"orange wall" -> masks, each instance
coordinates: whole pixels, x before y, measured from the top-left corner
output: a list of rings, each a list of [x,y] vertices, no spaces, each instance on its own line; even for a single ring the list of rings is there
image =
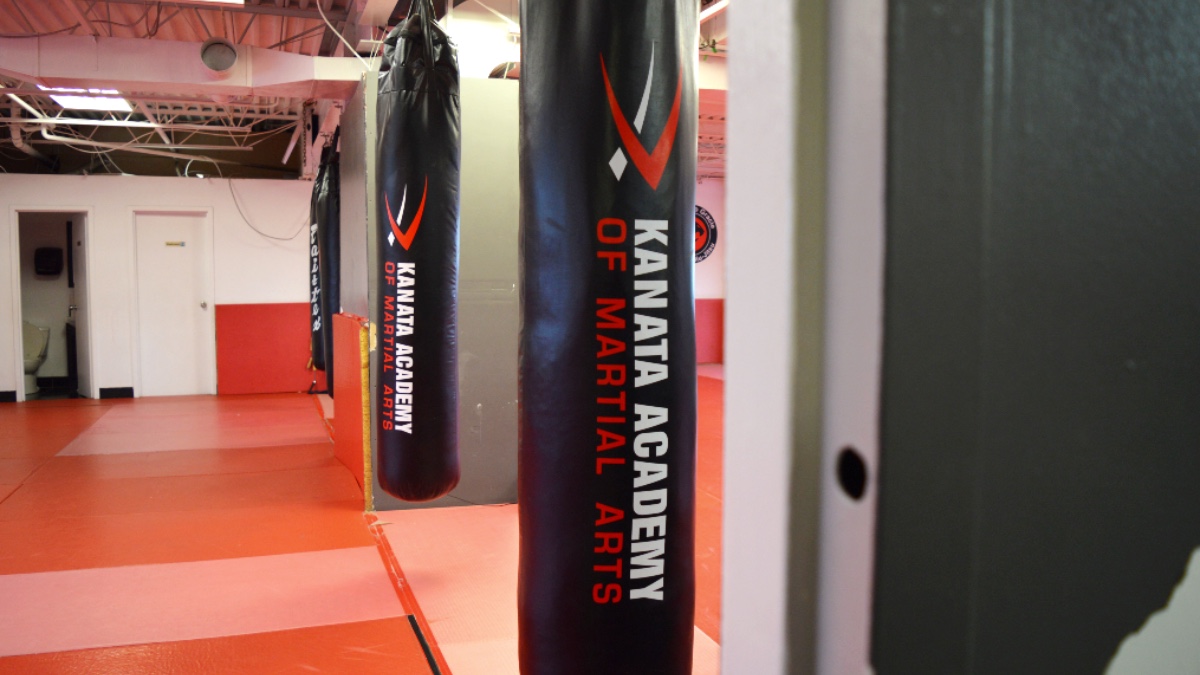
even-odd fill
[[[351,314],[340,313],[333,317],[334,341],[334,416],[333,420],[335,455],[351,472],[361,487],[366,484],[364,460],[364,423],[368,402],[364,399],[363,374],[369,357],[365,344],[365,319]]]
[[[219,394],[242,394],[306,392],[315,378],[318,389],[324,389],[324,373],[307,369],[310,354],[309,304],[303,303],[284,303],[280,304],[221,304],[216,306],[217,373]]]

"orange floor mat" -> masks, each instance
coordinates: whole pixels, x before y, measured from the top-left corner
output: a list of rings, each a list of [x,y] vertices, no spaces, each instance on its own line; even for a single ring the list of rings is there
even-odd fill
[[[696,517],[696,626],[715,641],[720,642],[721,556],[723,497],[723,399],[724,381],[709,377],[698,377],[698,427]]]
[[[0,574],[10,574],[143,564],[168,563],[292,553],[373,545],[373,540],[362,522],[361,498],[315,504],[297,503],[229,510],[139,513],[118,515],[20,519],[0,522],[0,563]]]
[[[47,482],[29,482],[0,505],[0,521],[21,519],[159,512],[210,511],[299,503],[315,503],[361,499],[359,489],[347,470],[339,464],[322,468],[243,474],[125,478],[95,481]]]
[[[0,581],[10,585],[0,601],[0,642],[9,635],[0,673],[265,673],[270,672],[431,673],[426,650],[391,591],[392,579],[362,515],[363,493],[346,468],[333,457],[333,446],[311,396],[290,395],[38,402],[0,406]],[[193,580],[192,569],[260,569],[262,583],[217,576],[194,587],[170,581],[172,572]],[[110,593],[126,609],[104,616],[111,603],[93,597],[89,616],[72,613],[80,601],[79,583],[110,578],[119,580],[85,585],[82,590]],[[60,615],[79,623],[78,629],[36,630],[37,639],[13,638],[24,625],[58,624]],[[240,598],[250,610],[213,623],[213,615]],[[175,637],[157,636],[164,626],[145,618],[157,612],[170,615]],[[144,586],[158,578],[154,599],[144,596]],[[320,563],[355,555],[356,565]],[[47,587],[17,602],[23,588],[31,592],[40,584]]]
[[[0,543],[0,575],[257,557],[372,546],[374,542],[361,515],[362,492],[344,466],[332,459],[332,448],[311,396],[191,397],[110,402],[51,402],[0,407]],[[378,514],[406,578],[397,581],[412,591],[455,675],[515,673],[515,506],[431,510]],[[276,672],[427,673],[430,668],[406,618],[147,645],[94,649],[0,659],[0,673]],[[701,376],[697,497],[697,673],[715,673],[719,638],[723,382]]]
[[[138,399],[133,403],[115,407],[62,449],[62,455],[86,455],[213,448],[236,448],[329,442],[323,420],[317,415],[311,397],[291,395],[261,395],[257,396],[196,397],[175,397],[156,399]]]
[[[262,675],[268,673],[342,673],[358,675],[423,675],[432,672],[408,618],[395,618],[218,638],[104,648],[0,658],[0,675],[79,675],[136,675],[142,673],[220,673],[226,675]]]
[[[517,587],[518,537],[516,504],[383,512],[377,515],[380,523],[450,670],[456,675],[518,675],[516,591]],[[719,646],[699,628],[694,635],[693,675],[716,675],[719,670]]]
[[[332,454],[333,446],[328,442],[310,444],[130,453],[99,455],[56,456],[47,460],[20,460],[40,462],[40,469],[28,476],[26,482],[65,481],[248,473],[332,467],[339,464]],[[0,482],[4,482],[3,465],[4,460],[0,460]]]
[[[0,655],[8,656],[242,635],[406,616],[374,546],[180,563],[96,568],[0,576],[0,596],[5,600],[0,626]]]
[[[0,405],[0,458],[47,458],[55,455],[110,410],[111,406],[103,405],[59,406],[31,407],[35,404]]]
[[[41,466],[48,460],[44,458],[0,458],[0,484],[20,484],[28,478]]]

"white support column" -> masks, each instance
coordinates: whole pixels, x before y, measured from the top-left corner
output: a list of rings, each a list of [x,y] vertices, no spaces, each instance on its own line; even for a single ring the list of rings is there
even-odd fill
[[[798,304],[802,289],[799,268],[802,228],[823,230],[824,223],[801,222],[799,136],[801,68],[799,46],[802,3],[767,0],[737,0],[729,9],[730,44],[738,45],[729,58],[727,198],[725,416],[722,623],[722,673],[776,675],[811,672],[815,611],[803,617],[789,616],[793,586],[815,596],[816,513],[805,514],[811,529],[793,543],[793,504],[800,496],[815,509],[817,499],[810,492],[818,482],[806,476],[806,488],[794,484],[797,451],[799,354],[820,349],[820,345],[800,344],[800,329],[813,333],[802,321],[821,317],[800,316]],[[789,557],[798,546],[810,561],[803,569],[796,569]],[[806,654],[810,667],[791,668],[793,649]],[[792,632],[802,628],[808,635],[804,645],[789,645]],[[819,457],[819,447],[803,448],[809,464]]]
[[[725,673],[858,675],[868,673],[874,544],[884,233],[886,16],[884,0],[818,0],[803,3],[739,0],[729,8],[730,43],[738,46],[730,56],[726,350],[725,505],[721,668]],[[858,502],[844,493],[837,479],[837,455],[850,446],[864,459],[868,476],[865,493]]]
[[[829,28],[828,223],[823,456],[825,468],[822,484],[818,628],[818,673],[858,675],[871,672],[870,645],[878,472],[878,432],[882,338],[885,221],[887,0],[831,0]],[[850,447],[866,462],[867,486],[861,500],[853,500],[839,486],[835,469],[838,455]]]

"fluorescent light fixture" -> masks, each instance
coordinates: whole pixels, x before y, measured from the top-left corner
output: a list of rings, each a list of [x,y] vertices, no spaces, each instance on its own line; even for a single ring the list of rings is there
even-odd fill
[[[66,109],[117,112],[133,112],[130,104],[124,99],[119,96],[120,91],[108,89],[60,88],[37,85],[40,90],[50,92],[49,97],[59,105]]]
[[[376,40],[367,38],[359,39],[356,49],[356,52],[363,53],[373,53],[384,44],[382,40]]]

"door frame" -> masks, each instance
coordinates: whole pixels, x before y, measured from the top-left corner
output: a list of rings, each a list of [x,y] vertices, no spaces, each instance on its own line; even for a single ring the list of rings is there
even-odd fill
[[[139,215],[203,216],[204,223],[201,234],[205,258],[201,262],[203,277],[201,281],[209,298],[210,310],[207,326],[205,346],[209,360],[212,389],[211,394],[217,394],[216,335],[215,268],[215,233],[213,208],[208,206],[180,207],[145,206],[132,206],[127,208],[130,238],[129,243],[133,262],[129,271],[131,311],[130,315],[133,352],[132,367],[135,398],[144,396],[142,372],[141,317],[139,293],[139,275],[137,219]]]
[[[23,314],[21,281],[20,236],[20,213],[48,213],[83,214],[85,231],[90,233],[91,225],[94,221],[94,207],[65,205],[46,206],[17,204],[10,207],[10,267],[13,309],[12,314],[13,321],[12,326],[14,350],[12,356],[15,365],[17,402],[22,402],[26,400],[24,381],[23,334],[22,330]],[[95,358],[91,348],[95,343],[93,339],[94,331],[94,320],[87,322],[85,343],[89,351],[87,362],[89,381],[95,382]],[[90,300],[94,297],[92,279],[93,275],[89,274],[83,281],[83,291]],[[85,246],[80,254],[87,260],[91,261],[91,236],[84,236]]]

